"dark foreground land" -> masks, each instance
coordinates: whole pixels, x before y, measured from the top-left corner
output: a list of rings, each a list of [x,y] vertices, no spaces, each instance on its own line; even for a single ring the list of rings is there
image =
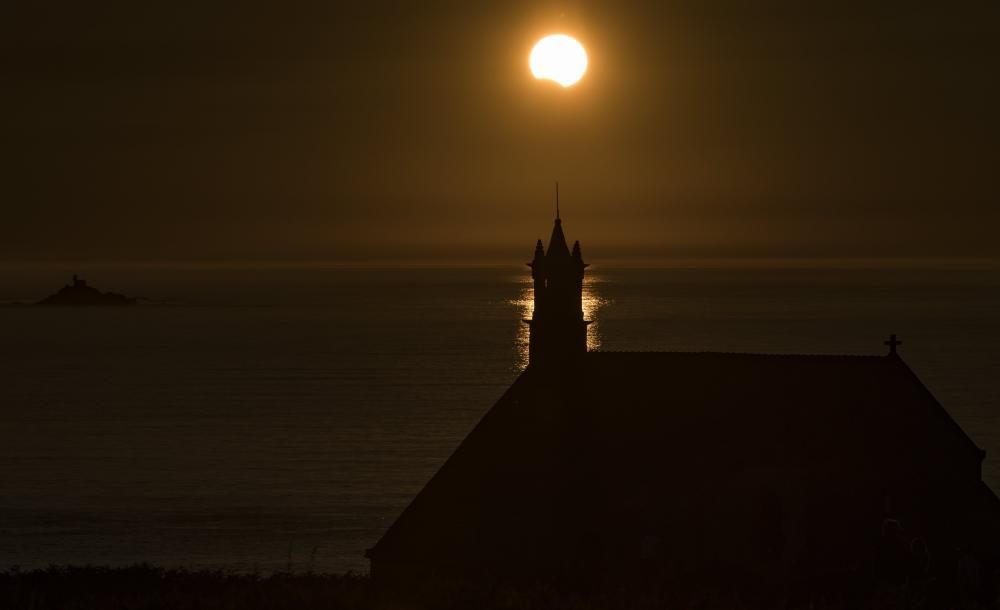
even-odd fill
[[[120,568],[90,567],[56,567],[27,571],[14,568],[0,572],[0,609],[9,610],[147,610],[296,610],[303,609],[396,610],[440,609],[445,610],[505,610],[564,609],[597,610],[698,609],[702,610],[756,608],[851,609],[970,609],[999,607],[990,597],[954,590],[942,597],[928,596],[928,588],[907,583],[889,584],[871,582],[824,593],[811,592],[802,587],[785,587],[752,593],[717,588],[681,595],[664,590],[657,594],[636,596],[623,589],[586,598],[540,585],[516,591],[503,587],[485,587],[477,590],[425,587],[417,591],[391,593],[378,590],[367,576],[348,574],[281,573],[268,576],[211,571],[168,570],[145,565]]]

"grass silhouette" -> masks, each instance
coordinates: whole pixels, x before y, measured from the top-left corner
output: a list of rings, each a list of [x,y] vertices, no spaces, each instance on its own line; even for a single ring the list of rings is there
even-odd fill
[[[932,599],[904,586],[846,583],[820,593],[815,590],[782,587],[754,593],[728,588],[687,589],[682,595],[665,583],[661,588],[638,593],[623,587],[586,596],[540,584],[516,588],[484,584],[474,588],[425,583],[408,591],[387,592],[377,589],[367,575],[281,572],[267,575],[234,573],[220,570],[166,569],[144,564],[125,567],[57,566],[26,571],[14,567],[0,573],[0,610],[310,610],[314,609],[365,610],[617,610],[690,609],[721,610],[777,608],[823,610],[857,609],[862,610],[956,608],[998,608],[996,602],[953,595]]]

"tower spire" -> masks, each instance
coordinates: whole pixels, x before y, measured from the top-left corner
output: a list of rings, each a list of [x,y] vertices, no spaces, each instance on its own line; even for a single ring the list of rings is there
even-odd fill
[[[530,325],[529,344],[529,363],[547,368],[552,365],[559,366],[577,361],[577,357],[587,352],[587,326],[590,322],[584,319],[583,304],[583,281],[587,264],[583,261],[579,242],[575,243],[571,254],[561,224],[559,205],[559,185],[556,181],[556,216],[548,248],[544,248],[540,240],[536,245],[535,257],[529,265],[532,271],[534,300],[532,319],[525,321]]]

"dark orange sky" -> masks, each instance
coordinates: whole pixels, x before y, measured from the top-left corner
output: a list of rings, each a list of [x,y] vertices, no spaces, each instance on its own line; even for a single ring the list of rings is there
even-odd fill
[[[561,181],[567,231],[593,256],[734,257],[1000,256],[1000,117],[1000,4],[992,0],[935,2],[753,2],[690,0],[675,2],[278,2],[38,2],[15,0],[0,7],[0,131],[2,138],[0,261],[305,261],[526,256],[550,225],[554,180]],[[589,50],[592,68],[579,86],[566,90],[530,78],[526,56],[537,37],[558,30],[577,36]]]

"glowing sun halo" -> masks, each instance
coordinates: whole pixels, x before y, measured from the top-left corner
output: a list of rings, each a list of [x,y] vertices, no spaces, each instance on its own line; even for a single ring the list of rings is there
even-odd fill
[[[549,79],[564,87],[571,86],[580,80],[586,71],[588,63],[586,51],[580,43],[572,37],[561,34],[554,34],[543,38],[536,43],[531,52],[528,64],[535,79]]]

